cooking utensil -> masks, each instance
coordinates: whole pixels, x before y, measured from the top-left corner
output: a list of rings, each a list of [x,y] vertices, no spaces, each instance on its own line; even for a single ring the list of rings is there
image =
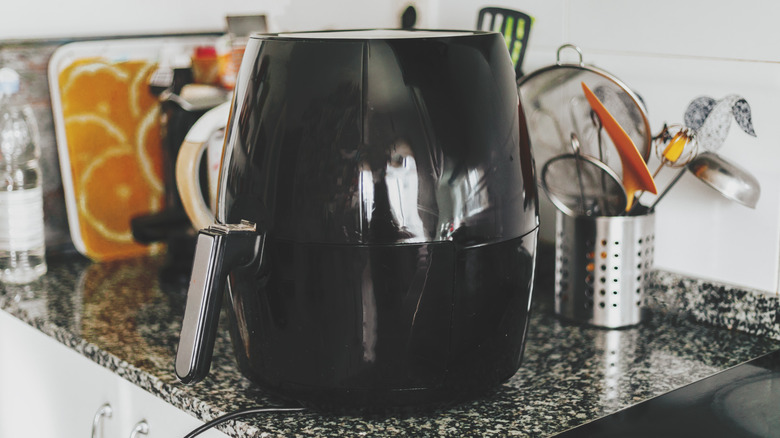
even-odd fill
[[[519,78],[523,75],[522,70],[522,65],[530,33],[533,18],[522,12],[509,9],[494,7],[487,7],[480,10],[478,16],[477,29],[485,31],[496,31],[503,35],[515,69],[516,77]]]
[[[734,163],[728,161],[716,153],[710,152],[700,153],[687,167],[694,175],[727,198],[754,209],[760,197],[760,183],[751,173]]]
[[[668,126],[665,123],[660,133],[654,137],[655,147],[660,163],[658,167],[652,175],[654,180],[663,167],[669,167],[676,168],[683,167],[689,163],[696,155],[698,148],[698,144],[695,140],[693,131],[688,128],[677,125]],[[639,203],[644,192],[640,192],[635,198],[635,202]],[[673,185],[682,175],[678,174],[670,185]],[[668,190],[668,185],[664,192]]]
[[[751,173],[713,152],[702,152],[692,160],[681,170],[656,199],[650,208],[654,209],[660,201],[679,180],[687,169],[700,180],[716,190],[725,197],[754,209],[760,197],[760,183]]]
[[[575,134],[571,132],[571,142],[572,148],[574,152],[575,158],[575,163],[578,183],[580,195],[580,206],[584,211],[585,202],[583,177],[582,172],[582,168],[580,152],[580,146],[579,141]]]
[[[695,157],[698,149],[695,139],[693,131],[687,128],[677,125],[669,126],[665,125],[662,131],[656,138],[656,150],[660,163],[658,167],[652,175],[654,179],[663,167],[683,167]],[[672,135],[673,130],[677,131]]]
[[[604,128],[616,147],[620,158],[623,171],[622,178],[623,186],[626,192],[627,198],[626,213],[632,208],[635,192],[642,191],[657,192],[654,180],[648,169],[645,161],[639,153],[633,141],[611,114],[586,84],[582,82],[582,88],[589,103],[600,119]]]
[[[555,64],[528,73],[519,80],[520,98],[529,120],[529,134],[534,147],[537,175],[541,175],[542,167],[549,159],[568,152],[567,134],[574,131],[578,136],[581,144],[582,154],[596,157],[621,175],[619,157],[611,146],[611,139],[604,134],[602,144],[603,155],[599,155],[598,148],[599,127],[593,124],[591,116],[592,110],[582,94],[581,81],[587,83],[632,139],[643,158],[647,160],[651,156],[652,136],[644,105],[635,93],[625,84],[613,75],[596,67],[584,63],[582,52],[576,45],[566,44],[558,49]],[[574,52],[578,57],[578,63],[563,63],[562,58],[569,52]],[[547,123],[541,126],[533,122],[538,119],[548,120],[552,117],[556,123]],[[554,133],[549,129],[554,125],[559,133]]]
[[[685,131],[679,131],[672,139],[662,153],[664,162],[675,163],[680,158],[685,147],[691,139]]]
[[[176,175],[177,185],[183,207],[189,217],[197,218],[192,223],[199,224],[210,224],[214,222],[213,212],[216,206],[217,189],[225,126],[229,118],[230,102],[226,102],[214,108],[200,117],[188,132],[181,145],[176,161]],[[208,197],[204,199],[199,177],[204,154],[207,163]]]
[[[593,124],[597,131],[598,158],[602,161],[604,160],[604,150],[602,138],[602,132],[603,126],[600,119],[595,111],[591,111],[591,120]]]
[[[573,321],[606,328],[617,328],[641,323],[646,300],[644,293],[647,277],[653,266],[655,222],[653,212],[643,212],[637,215],[604,217],[571,216],[556,212],[556,240],[555,313],[565,318]]]
[[[596,113],[592,110],[590,111],[592,124],[596,129],[596,133],[598,149],[598,159],[603,162],[604,158],[604,152],[602,132],[603,128],[601,121]],[[603,176],[602,179],[602,188],[605,189],[607,183]]]
[[[572,133],[572,139],[571,144],[574,149],[574,153],[560,155],[549,160],[542,168],[541,183],[544,192],[555,206],[562,212],[570,216],[597,216],[616,216],[625,210],[626,200],[626,193],[621,184],[619,176],[604,163],[590,156],[580,154],[579,145],[576,135]]]

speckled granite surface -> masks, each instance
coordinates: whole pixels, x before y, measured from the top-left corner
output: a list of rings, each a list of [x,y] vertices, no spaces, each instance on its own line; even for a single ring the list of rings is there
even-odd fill
[[[697,321],[780,340],[780,297],[776,294],[770,294],[761,291],[747,290],[729,285],[714,283],[706,280],[686,278],[674,273],[655,271],[650,282],[649,293],[653,301],[649,304],[658,311],[667,311],[690,314]]]
[[[780,347],[780,341],[694,322],[670,307],[673,302],[664,289],[668,283],[678,290],[689,286],[684,281],[658,274],[654,292],[662,297],[652,303],[659,308],[642,326],[621,330],[604,330],[563,323],[552,314],[552,296],[543,263],[541,267],[524,361],[516,375],[490,395],[443,410],[428,413],[364,417],[325,415],[312,412],[262,415],[227,424],[220,429],[234,437],[309,436],[548,436],[697,380]],[[173,361],[184,304],[182,291],[162,285],[157,277],[161,259],[141,259],[95,265],[75,255],[50,261],[48,275],[28,286],[1,286],[0,308],[26,322],[87,357],[159,397],[205,421],[240,408],[256,406],[279,406],[285,404],[269,397],[240,376],[236,368],[224,325],[219,332],[211,374],[204,382],[188,388],[177,383],[173,373]],[[713,304],[692,296],[686,298],[689,307]],[[682,290],[675,297],[681,300]]]

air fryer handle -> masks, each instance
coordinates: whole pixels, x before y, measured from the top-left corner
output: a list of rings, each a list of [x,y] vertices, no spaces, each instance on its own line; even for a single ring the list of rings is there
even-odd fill
[[[263,235],[256,233],[255,224],[244,221],[240,224],[214,225],[199,231],[184,316],[175,363],[175,373],[182,383],[195,383],[203,379],[209,372],[223,292],[225,287],[228,273],[234,268],[247,265],[262,256]]]

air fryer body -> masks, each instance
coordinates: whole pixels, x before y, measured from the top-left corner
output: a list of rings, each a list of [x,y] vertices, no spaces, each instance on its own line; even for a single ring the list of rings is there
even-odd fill
[[[510,58],[500,34],[460,32],[447,36],[410,33],[406,37],[356,39],[334,33],[323,38],[318,34],[257,36],[250,39],[237,82],[220,178],[217,219],[222,223],[254,222],[264,237],[262,252],[251,265],[231,270],[229,278],[229,322],[239,368],[250,380],[277,394],[321,407],[379,407],[444,402],[493,387],[513,375],[521,361],[531,297],[538,221],[532,158]]]

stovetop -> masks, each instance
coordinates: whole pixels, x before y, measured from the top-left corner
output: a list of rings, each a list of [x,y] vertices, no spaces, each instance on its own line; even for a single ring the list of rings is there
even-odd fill
[[[711,438],[720,437],[780,437],[780,349],[673,391],[638,404],[557,435],[562,438],[571,437],[689,437],[698,436]]]

